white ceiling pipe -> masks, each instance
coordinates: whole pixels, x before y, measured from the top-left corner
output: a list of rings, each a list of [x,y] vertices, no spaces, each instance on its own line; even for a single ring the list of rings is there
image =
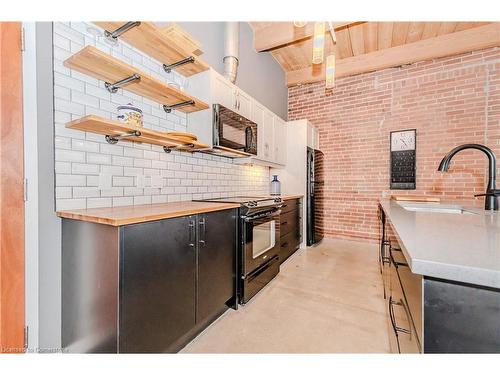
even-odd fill
[[[239,62],[238,58],[239,54],[239,22],[226,22],[225,27],[224,54],[223,62],[224,64],[224,77],[231,81],[233,83],[236,81],[238,64]]]

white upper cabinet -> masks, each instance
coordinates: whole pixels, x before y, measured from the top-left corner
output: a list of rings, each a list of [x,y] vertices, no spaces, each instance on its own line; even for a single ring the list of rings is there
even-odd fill
[[[252,98],[222,76],[214,73],[214,85],[213,102],[220,104],[233,111],[250,120],[252,113]]]
[[[260,158],[267,161],[275,162],[274,157],[274,145],[275,141],[274,134],[274,121],[276,116],[271,112],[266,109],[264,111],[263,122],[261,127],[262,129],[263,138],[261,152],[258,156]]]
[[[252,104],[253,100],[249,95],[242,91],[238,89],[237,92],[237,112],[244,117],[248,119],[251,119],[252,109]]]
[[[275,116],[274,119],[274,161],[278,164],[285,165],[287,157],[287,123],[277,116]]]
[[[257,124],[257,156],[244,159],[234,159],[239,163],[249,162],[278,167],[286,164],[286,122],[249,95],[240,89],[214,70],[210,70],[191,76],[189,86],[191,94],[210,104],[210,108],[206,110],[190,113],[188,120],[188,131],[197,135],[200,141],[213,147],[213,104],[220,104]]]
[[[233,111],[237,111],[237,102],[236,95],[237,89],[227,80],[222,76],[214,75],[213,79],[213,83],[214,89],[212,95],[212,103],[220,104],[229,109]]]
[[[257,124],[257,156],[263,158],[263,154],[264,132],[263,127],[264,119],[264,115],[265,107],[258,102],[254,102],[252,106],[252,114],[250,120]]]
[[[251,120],[258,124],[258,144],[257,157],[253,157],[254,161],[266,161],[275,166],[275,164],[286,165],[287,141],[287,126],[286,122],[255,100],[252,105],[252,113]]]

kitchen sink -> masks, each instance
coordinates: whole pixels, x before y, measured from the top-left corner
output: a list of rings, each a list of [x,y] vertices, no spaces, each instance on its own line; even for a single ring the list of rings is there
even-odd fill
[[[436,203],[431,203],[409,202],[397,202],[400,206],[409,211],[420,212],[438,213],[459,214],[475,214],[475,213],[457,205],[447,205]]]

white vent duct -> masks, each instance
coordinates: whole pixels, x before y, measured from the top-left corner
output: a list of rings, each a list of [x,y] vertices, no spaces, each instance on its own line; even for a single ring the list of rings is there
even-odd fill
[[[239,54],[239,22],[226,22],[225,25],[224,57],[223,59],[224,67],[224,77],[229,80],[233,83],[236,81],[238,64],[239,62],[238,58]]]

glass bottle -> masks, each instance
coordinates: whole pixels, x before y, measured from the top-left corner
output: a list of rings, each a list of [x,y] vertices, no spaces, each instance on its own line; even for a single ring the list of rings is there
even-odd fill
[[[278,179],[278,175],[273,175],[273,180],[271,181],[270,192],[271,195],[281,195],[281,183]]]

